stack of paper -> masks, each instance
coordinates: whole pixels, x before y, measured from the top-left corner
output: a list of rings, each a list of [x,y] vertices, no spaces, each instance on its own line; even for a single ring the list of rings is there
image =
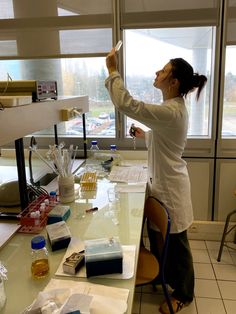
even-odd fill
[[[120,166],[113,166],[111,172],[109,176],[110,181],[118,182],[135,183],[147,182],[147,169],[143,167],[137,166],[126,167]]]
[[[70,308],[72,301],[75,308],[75,301],[80,310],[80,313],[85,314],[93,313],[94,314],[121,314],[126,313],[129,290],[108,286],[94,284],[87,282],[81,282],[70,280],[63,280],[51,279],[43,292],[40,292],[37,298],[23,313],[33,313],[40,308],[54,304],[59,310],[54,311],[57,313],[64,314],[63,308],[70,303]]]

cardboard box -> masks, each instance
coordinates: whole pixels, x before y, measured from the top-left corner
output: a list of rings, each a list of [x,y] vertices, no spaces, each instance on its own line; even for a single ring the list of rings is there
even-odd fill
[[[84,265],[84,252],[74,252],[68,257],[67,257],[63,264],[63,271],[66,273],[73,275],[75,275],[78,270]]]
[[[67,248],[71,240],[71,234],[69,229],[65,221],[62,221],[52,224],[46,226],[46,229],[48,237],[49,242],[51,246],[52,251],[55,251],[63,248]]]
[[[85,261],[87,277],[116,273],[122,273],[123,269],[123,254],[121,245],[118,238],[104,238],[100,239],[89,240],[85,241]]]

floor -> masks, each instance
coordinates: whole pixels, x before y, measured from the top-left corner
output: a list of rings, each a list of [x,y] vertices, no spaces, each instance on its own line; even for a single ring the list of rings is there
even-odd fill
[[[180,314],[236,314],[236,250],[224,246],[221,262],[217,262],[217,258],[219,249],[220,242],[208,241],[190,240],[190,245],[192,250],[195,273],[195,294],[194,301],[187,307],[181,310]],[[136,288],[133,310],[132,314],[159,314],[159,306],[163,300],[162,289],[158,287],[156,292],[153,291],[151,285],[143,287]],[[236,249],[236,244],[230,243],[230,246]]]

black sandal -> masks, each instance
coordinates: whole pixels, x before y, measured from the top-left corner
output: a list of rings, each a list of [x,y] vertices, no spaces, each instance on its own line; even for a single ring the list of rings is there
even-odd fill
[[[187,303],[184,303],[174,298],[171,298],[171,302],[173,310],[173,313],[177,313],[178,312],[184,307],[188,305]],[[161,312],[159,313],[166,314],[170,314],[169,308],[167,303],[165,300],[162,305],[161,304],[159,311]]]

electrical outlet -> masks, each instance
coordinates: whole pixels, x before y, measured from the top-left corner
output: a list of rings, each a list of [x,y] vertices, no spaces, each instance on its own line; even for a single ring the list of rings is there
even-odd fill
[[[198,232],[198,229],[196,225],[191,225],[189,229],[189,232],[196,233]]]

